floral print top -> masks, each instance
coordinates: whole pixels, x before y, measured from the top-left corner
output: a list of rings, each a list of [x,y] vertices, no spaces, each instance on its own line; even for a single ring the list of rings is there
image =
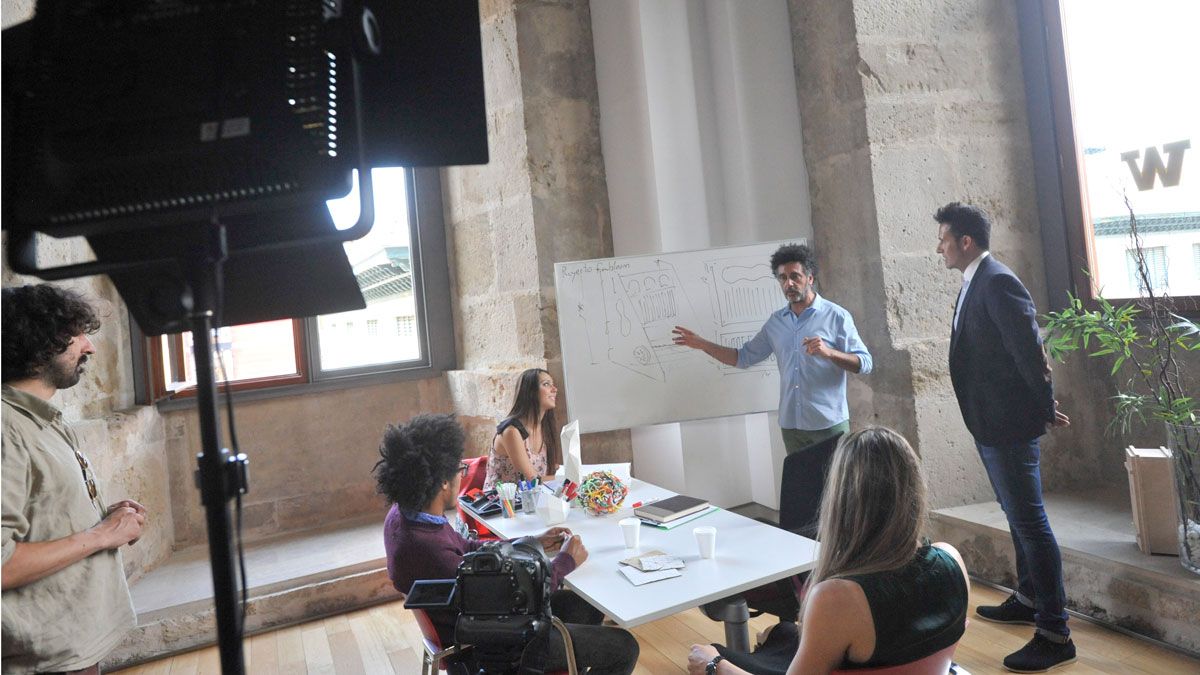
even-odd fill
[[[544,441],[536,452],[529,447],[529,433],[521,422],[516,418],[507,418],[498,425],[489,454],[484,485],[484,490],[490,490],[499,482],[516,483],[524,478],[508,456],[503,451],[499,451],[497,446],[500,435],[510,426],[515,427],[523,439],[526,452],[531,465],[537,475],[541,476],[547,474],[547,451]]]

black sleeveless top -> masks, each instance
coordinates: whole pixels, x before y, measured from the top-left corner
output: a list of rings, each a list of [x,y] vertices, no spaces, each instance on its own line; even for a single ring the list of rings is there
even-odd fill
[[[923,658],[957,642],[964,633],[968,598],[968,589],[961,569],[952,556],[944,550],[927,545],[919,548],[912,562],[897,570],[841,577],[860,585],[868,602],[874,624],[876,639],[875,649],[869,661],[862,663],[844,661],[841,668],[861,668],[898,665]]]
[[[497,426],[495,435],[498,436],[504,432],[509,426],[515,427],[520,434],[522,439],[528,439],[529,433],[518,417],[508,417],[501,421]]]

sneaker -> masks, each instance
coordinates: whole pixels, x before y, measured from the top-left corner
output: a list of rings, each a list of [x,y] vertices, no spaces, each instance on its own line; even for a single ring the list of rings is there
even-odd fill
[[[1035,609],[1022,604],[1014,594],[1009,596],[1003,603],[997,606],[977,606],[976,613],[980,618],[991,622],[1011,624],[1035,625]]]
[[[1003,662],[1004,667],[1009,671],[1021,673],[1037,673],[1074,663],[1076,659],[1076,649],[1069,637],[1065,643],[1055,642],[1038,633],[1032,640],[1019,650],[1007,656]]]

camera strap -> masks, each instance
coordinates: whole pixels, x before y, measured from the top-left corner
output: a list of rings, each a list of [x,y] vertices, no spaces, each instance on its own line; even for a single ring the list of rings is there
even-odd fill
[[[544,675],[548,658],[551,623],[547,621],[541,623],[536,635],[526,646],[519,671],[520,675]]]

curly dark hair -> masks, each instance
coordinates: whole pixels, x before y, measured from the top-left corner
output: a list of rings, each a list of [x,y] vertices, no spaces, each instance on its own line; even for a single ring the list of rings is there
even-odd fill
[[[772,274],[777,274],[780,266],[795,262],[800,263],[807,274],[811,275],[815,278],[818,271],[818,266],[815,255],[807,245],[795,244],[786,244],[779,247],[772,255],[770,259]]]
[[[373,468],[373,474],[377,482],[377,491],[403,510],[418,511],[424,509],[442,488],[442,483],[452,479],[460,467],[465,441],[465,432],[452,414],[422,414],[400,426],[388,425],[385,430],[379,451],[382,458]]]
[[[978,207],[957,202],[952,202],[940,208],[933,217],[937,223],[948,225],[950,231],[957,239],[966,236],[971,236],[976,245],[982,250],[989,250],[991,223],[986,213]]]
[[[65,351],[73,338],[80,335],[96,333],[101,324],[94,309],[83,296],[71,290],[45,284],[5,288],[2,292],[2,322],[3,342],[2,381],[6,383],[40,376],[44,369],[54,358]]]

